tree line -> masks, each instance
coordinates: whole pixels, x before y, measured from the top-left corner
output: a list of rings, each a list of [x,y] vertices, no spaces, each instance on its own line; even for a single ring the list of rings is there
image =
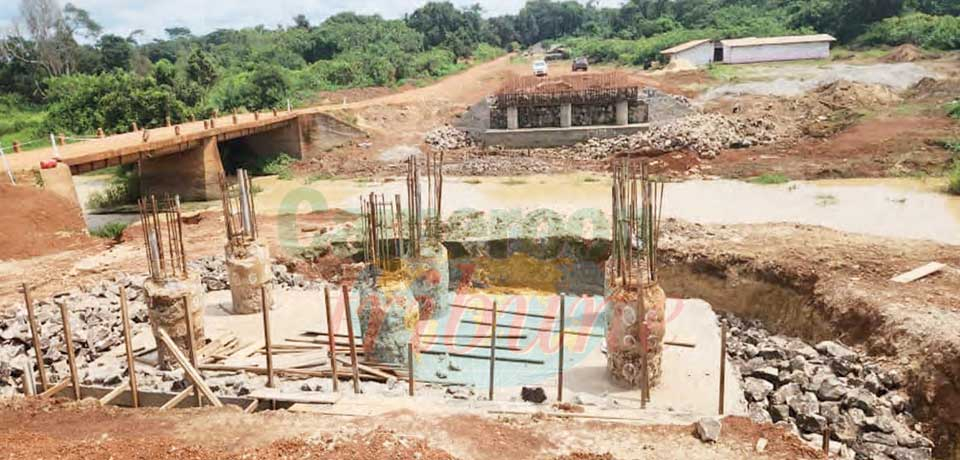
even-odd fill
[[[449,2],[430,2],[399,19],[385,19],[377,15],[340,13],[315,24],[304,15],[295,16],[287,26],[216,30],[200,36],[183,27],[168,27],[165,38],[143,41],[143,32],[137,29],[124,36],[106,33],[90,12],[58,0],[20,0],[19,17],[0,36],[0,107],[32,108],[46,114],[0,123],[0,141],[29,131],[87,133],[101,127],[110,132],[123,132],[135,121],[139,126],[155,126],[168,117],[176,121],[234,110],[262,110],[294,103],[306,103],[319,91],[370,85],[388,86],[419,79],[441,77],[476,62],[543,41],[562,41],[595,61],[613,61],[644,66],[659,58],[658,51],[693,38],[726,38],[812,32],[833,33],[841,42],[856,45],[914,43],[929,47],[949,49],[960,48],[960,3],[955,0],[630,0],[615,9],[575,1],[530,0],[515,14],[485,17],[479,5],[459,9]]]

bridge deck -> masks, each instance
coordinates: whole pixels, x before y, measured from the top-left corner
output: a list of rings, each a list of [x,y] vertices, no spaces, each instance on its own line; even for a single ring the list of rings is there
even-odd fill
[[[148,141],[144,142],[142,131],[109,136],[105,138],[58,146],[61,160],[77,173],[123,163],[135,162],[139,157],[154,157],[182,151],[208,137],[217,136],[219,140],[227,140],[267,130],[296,119],[301,115],[317,112],[315,109],[278,112],[276,117],[270,112],[261,113],[258,121],[252,113],[237,114],[237,124],[233,124],[232,115],[216,118],[215,128],[204,129],[203,121],[180,123],[181,133],[177,137],[174,127],[166,127],[147,129],[149,133]],[[52,146],[47,148],[32,150],[7,156],[11,168],[14,172],[39,168],[40,162],[55,158]]]

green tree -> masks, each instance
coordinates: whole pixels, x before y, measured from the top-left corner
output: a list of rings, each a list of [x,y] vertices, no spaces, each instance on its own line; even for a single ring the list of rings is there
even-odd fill
[[[109,70],[118,69],[125,70],[129,70],[131,65],[131,57],[133,53],[133,46],[125,39],[116,35],[108,34],[101,37],[97,44],[97,47],[101,55],[101,61],[104,69]]]
[[[256,67],[250,77],[251,94],[249,98],[250,104],[249,109],[260,110],[267,109],[284,105],[290,88],[290,83],[282,68],[275,65],[263,64]]]
[[[218,77],[218,72],[215,65],[209,55],[200,48],[196,48],[191,54],[188,59],[186,70],[189,79],[203,87],[210,87],[215,83]]]

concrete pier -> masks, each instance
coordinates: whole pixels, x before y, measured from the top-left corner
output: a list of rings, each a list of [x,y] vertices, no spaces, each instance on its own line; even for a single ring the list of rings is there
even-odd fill
[[[143,285],[149,300],[148,305],[149,322],[155,337],[159,336],[158,330],[162,328],[166,331],[181,350],[188,354],[188,331],[185,312],[189,310],[193,328],[193,341],[196,345],[204,342],[203,298],[204,288],[199,277],[191,277],[184,279],[172,279],[161,282],[157,282],[149,279]],[[176,362],[173,356],[163,343],[157,342],[158,361],[161,368],[168,369],[175,367]]]

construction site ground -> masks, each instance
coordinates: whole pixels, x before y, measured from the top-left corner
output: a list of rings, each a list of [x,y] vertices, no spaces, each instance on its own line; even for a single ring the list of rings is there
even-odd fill
[[[937,235],[866,235],[799,223],[692,223],[676,219],[664,229],[665,284],[670,294],[704,298],[716,306],[750,316],[766,317],[773,328],[809,339],[838,338],[909,372],[917,416],[928,421],[926,430],[940,446],[955,446],[959,426],[960,348],[956,333],[960,319],[960,245],[944,236],[952,227],[941,227]],[[719,444],[701,443],[689,425],[651,426],[533,416],[424,415],[404,408],[380,417],[334,417],[308,413],[274,412],[247,415],[231,409],[129,410],[74,403],[28,402],[14,398],[0,408],[0,434],[10,458],[170,458],[193,459],[248,458],[636,458],[641,451],[643,458],[814,458],[818,454],[782,429],[727,417]],[[717,177],[739,179],[777,172],[793,179],[940,175],[951,156],[939,141],[960,136],[958,124],[945,117],[941,106],[960,93],[960,67],[956,53],[914,64],[941,76],[898,92],[898,100],[883,97],[864,103],[860,96],[842,107],[815,94],[789,97],[757,95],[701,100],[705,110],[772,117],[790,124],[785,142],[724,151],[715,159],[702,159],[694,152],[676,151],[656,158],[661,172],[678,178]],[[344,179],[377,177],[387,183],[401,171],[403,155],[390,154],[397,147],[425,150],[424,135],[438,125],[453,121],[512,75],[529,73],[528,61],[508,56],[472,68],[423,88],[384,89],[323,94],[317,100],[331,103],[328,110],[368,131],[371,137],[333,151],[323,159],[297,163],[295,181]],[[0,306],[17,300],[20,283],[35,285],[35,297],[44,297],[124,273],[143,273],[142,234],[137,226],[129,227],[117,242],[69,234],[69,228],[39,235],[34,229],[51,227],[39,221],[0,228],[4,248],[0,263]],[[609,162],[577,160],[557,149],[487,152],[466,148],[448,153],[451,165],[473,155],[494,155],[501,166],[485,172],[484,177],[529,173],[520,159],[536,158],[548,166],[541,174],[577,173],[606,174]],[[727,84],[769,78],[765,71],[777,65],[757,65],[758,74],[729,75],[701,70],[666,73],[630,72],[651,85],[695,100],[710,90]],[[330,257],[306,261],[284,252],[279,230],[283,217],[266,205],[260,225],[272,253],[294,270],[312,277],[330,278],[342,260]],[[184,230],[186,249],[192,258],[223,253],[222,214],[214,209],[189,215]],[[297,214],[295,230],[303,241],[356,217],[340,208]],[[948,269],[906,285],[891,282],[890,277],[932,261],[947,263]],[[925,209],[929,223],[951,215],[955,207]],[[830,62],[795,63],[815,73]],[[551,72],[569,73],[569,63],[551,63]],[[730,287],[753,286],[746,294],[731,294]],[[925,226],[924,220],[903,221],[900,226]],[[755,452],[760,437],[769,441],[762,453]],[[544,208],[555,204],[556,197],[544,196]],[[802,123],[813,112],[816,126]],[[502,196],[519,194],[507,186]],[[780,304],[793,310],[763,308]],[[270,197],[269,187],[257,201]]]

